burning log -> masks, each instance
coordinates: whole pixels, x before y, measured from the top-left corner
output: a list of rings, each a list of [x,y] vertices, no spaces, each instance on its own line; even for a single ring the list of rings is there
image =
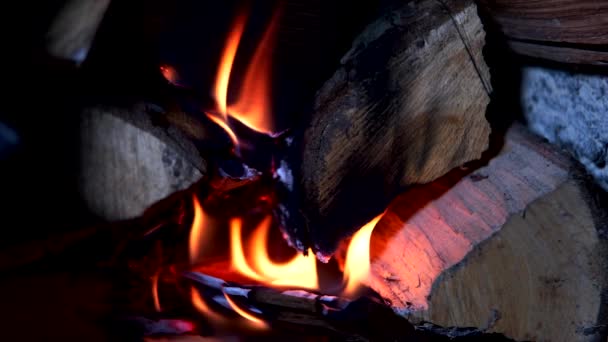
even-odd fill
[[[479,4],[483,13],[487,16],[493,26],[505,35],[512,50],[518,54],[561,62],[580,64],[605,65],[608,58],[606,47],[608,43],[608,25],[605,19],[608,14],[608,5],[604,2],[589,0],[548,0],[531,2],[523,0],[518,1],[506,0],[480,0]]]
[[[142,106],[126,109],[111,107],[92,107],[84,110],[81,116],[81,154],[80,187],[83,198],[92,212],[108,220],[119,220],[133,218],[141,215],[146,208],[166,196],[190,186],[206,174],[206,161],[202,158],[193,142],[175,126],[165,122],[156,123],[149,113],[155,111],[153,106]]]
[[[303,156],[302,165],[287,161],[283,173],[295,177],[295,189],[291,189],[292,197],[300,197],[301,203],[286,202],[278,214],[294,245],[305,251],[309,245],[323,258],[331,254],[340,240],[354,231],[383,210],[392,198],[409,184],[430,182],[454,168],[479,157],[487,147],[490,128],[484,116],[490,93],[489,73],[482,57],[484,32],[473,1],[451,1],[443,2],[428,0],[419,2],[409,2],[385,14],[367,27],[355,41],[351,49],[342,59],[340,67],[317,94],[312,120],[306,130],[302,144]],[[301,210],[304,217],[298,219]]]
[[[254,312],[274,329],[274,333],[282,331],[293,331],[294,327],[305,327],[308,331],[303,335],[310,336],[313,331],[324,332],[323,337],[328,335],[358,341],[380,340],[385,341],[447,341],[456,336],[448,329],[432,331],[425,327],[416,328],[404,318],[397,315],[379,298],[372,294],[351,300],[334,296],[323,295],[301,290],[279,290],[261,286],[246,286],[227,282],[201,273],[192,272],[185,275],[196,284],[201,293],[209,294],[208,290],[223,293],[225,297],[215,296],[211,299],[230,309],[233,304],[227,305],[222,298],[233,298],[229,302],[237,301]],[[503,336],[472,332],[469,336],[476,336],[490,340],[507,341]],[[459,337],[465,337],[466,332]]]
[[[446,327],[474,327],[479,331],[500,333],[516,340],[553,340],[582,341],[598,339],[605,334],[608,321],[604,311],[603,299],[608,287],[606,266],[607,254],[606,225],[608,196],[583,173],[581,167],[563,153],[548,145],[518,125],[508,131],[501,152],[484,166],[474,170],[456,170],[430,184],[410,189],[394,201],[374,231],[371,244],[372,275],[367,280],[367,284],[385,298],[391,301],[394,309],[407,317],[415,325],[431,323]]]

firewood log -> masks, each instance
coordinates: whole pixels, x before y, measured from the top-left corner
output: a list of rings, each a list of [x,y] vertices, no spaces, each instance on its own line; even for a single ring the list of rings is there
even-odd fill
[[[202,158],[190,137],[177,128],[167,122],[155,124],[149,114],[148,108],[144,105],[131,108],[103,107],[91,107],[83,111],[80,124],[81,140],[80,174],[79,185],[82,197],[92,212],[107,220],[119,220],[137,217],[149,206],[175,192],[187,188],[206,174],[206,161]]]
[[[605,19],[608,15],[608,6],[607,2],[588,0],[544,0],[531,2],[524,0],[479,0],[481,12],[490,19],[490,25],[494,26],[506,36],[509,44],[513,51],[519,54],[554,61],[579,64],[605,65],[608,58],[608,23]]]
[[[291,193],[301,199],[300,204],[289,204],[299,210],[292,210],[286,205],[279,219],[294,245],[305,251],[310,245],[322,258],[332,253],[340,239],[350,234],[383,210],[392,198],[407,185],[432,181],[454,168],[479,157],[487,146],[490,128],[485,116],[490,90],[489,73],[483,59],[484,32],[474,2],[465,0],[441,2],[429,0],[405,3],[389,11],[372,23],[360,34],[342,60],[339,68],[317,93],[313,112],[301,145],[303,156],[301,162],[293,162],[290,170],[283,170],[283,174],[293,175],[295,182]],[[280,161],[277,165],[286,167],[291,163]],[[296,217],[303,214],[302,224]]]
[[[371,245],[372,275],[367,280],[369,286],[391,301],[394,308],[416,325],[429,326],[428,322],[445,327],[474,327],[480,331],[500,333],[517,340],[560,341],[594,341],[605,335],[608,319],[605,313],[605,294],[608,287],[606,223],[608,216],[608,196],[584,174],[580,165],[521,126],[515,126],[507,133],[502,151],[484,166],[473,171],[457,170],[432,183],[409,190],[396,199],[373,232]]]

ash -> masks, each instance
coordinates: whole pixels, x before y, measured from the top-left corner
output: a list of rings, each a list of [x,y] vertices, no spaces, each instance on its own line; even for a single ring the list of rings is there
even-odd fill
[[[591,75],[537,67],[527,67],[523,69],[521,97],[524,115],[531,130],[571,153],[586,169],[604,189],[608,191],[608,121],[608,76],[598,75]]]

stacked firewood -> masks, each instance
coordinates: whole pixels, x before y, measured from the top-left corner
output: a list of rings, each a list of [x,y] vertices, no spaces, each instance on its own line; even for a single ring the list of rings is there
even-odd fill
[[[279,137],[263,138],[264,144],[289,180],[276,174],[278,199],[275,215],[290,244],[303,252],[311,248],[321,261],[341,254],[341,243],[371,218],[386,210],[372,237],[372,273],[367,285],[390,303],[389,307],[400,316],[385,313],[386,302],[344,303],[337,299],[327,307],[357,321],[362,311],[377,309],[396,323],[389,332],[376,328],[374,319],[367,328],[387,333],[388,339],[403,339],[420,330],[451,337],[496,333],[518,340],[596,340],[605,335],[608,324],[603,299],[607,286],[607,197],[568,155],[527,132],[525,126],[499,127],[486,119],[494,117],[487,110],[493,95],[493,83],[483,54],[487,31],[502,39],[515,53],[556,62],[596,65],[606,64],[606,5],[591,1],[479,1],[479,7],[471,0],[422,0],[388,5],[359,33],[329,79],[319,87],[307,118]],[[180,84],[168,98],[127,106],[90,105],[80,113],[81,149],[80,190],[89,209],[110,221],[137,218],[154,203],[194,184],[210,186],[220,171],[230,174],[230,139],[199,110],[192,94]],[[319,310],[319,295],[299,296],[266,288],[223,283],[219,286],[250,306],[267,308],[277,320],[344,331],[344,327]],[[53,39],[50,52],[56,55],[79,59],[86,46],[65,48],[65,44]],[[230,181],[235,187],[259,175],[240,163]],[[79,25],[88,39],[70,39],[77,44],[89,44],[95,27]],[[190,280],[209,291],[208,278],[190,274]],[[106,12],[107,1],[86,10]],[[348,335],[370,338],[370,330]],[[51,37],[68,26],[56,24]]]

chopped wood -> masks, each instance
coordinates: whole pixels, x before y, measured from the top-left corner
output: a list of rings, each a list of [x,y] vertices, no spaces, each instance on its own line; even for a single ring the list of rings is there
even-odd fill
[[[278,214],[294,246],[304,251],[310,246],[323,258],[332,253],[341,239],[349,235],[383,210],[393,197],[407,185],[430,182],[464,163],[478,158],[487,147],[490,128],[485,118],[490,89],[489,73],[482,56],[484,33],[474,2],[465,0],[444,1],[427,0],[405,3],[386,13],[368,26],[355,41],[351,49],[342,59],[340,67],[317,94],[312,119],[306,130],[302,144],[303,161],[279,161],[277,165],[287,164],[285,174],[293,174],[296,188],[290,192],[301,199],[299,204],[291,204]]]
[[[605,336],[608,319],[604,311],[604,298],[608,285],[607,240],[608,196],[586,176],[579,165],[565,154],[534,136],[521,126],[516,125],[509,130],[499,153],[480,168],[454,171],[432,183],[412,188],[398,197],[373,232],[371,245],[372,275],[366,281],[367,285],[392,302],[392,307],[417,325],[425,322],[445,327],[474,328],[479,332],[496,332],[516,340],[587,341]]]
[[[196,146],[178,129],[170,125],[164,126],[155,124],[148,113],[149,108],[145,105],[130,108],[106,107],[100,106],[87,108],[82,112],[80,125],[81,135],[81,149],[79,186],[84,200],[91,211],[100,217],[109,220],[120,220],[133,218],[141,215],[146,208],[173,193],[186,188],[202,178],[206,173],[207,163],[198,152]]]
[[[490,25],[494,26],[507,37],[509,44],[515,52],[519,54],[553,61],[579,64],[606,65],[608,58],[608,23],[605,19],[608,15],[608,6],[606,2],[590,0],[544,0],[531,2],[524,0],[478,0],[482,13],[490,19]]]

